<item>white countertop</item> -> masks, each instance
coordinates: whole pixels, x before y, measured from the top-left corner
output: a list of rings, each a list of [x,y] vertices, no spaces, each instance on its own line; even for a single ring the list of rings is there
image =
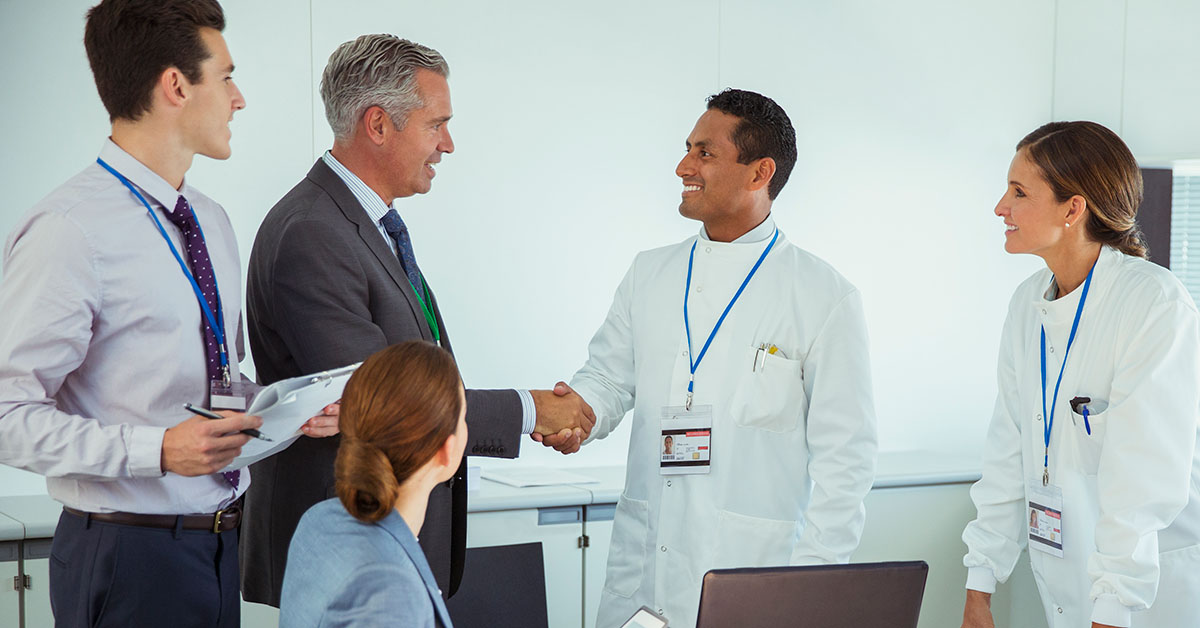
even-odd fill
[[[468,512],[476,512],[579,505],[591,503],[591,493],[579,486],[567,485],[518,488],[490,480],[482,479],[478,490],[468,491]]]
[[[906,450],[902,451],[880,452],[877,461],[876,479],[873,485],[874,489],[962,483],[973,483],[981,478],[981,463],[978,457],[969,455],[939,452]]]
[[[480,489],[468,492],[468,512],[476,512],[615,503],[624,489],[625,466],[609,466],[570,468],[571,472],[597,479],[597,483],[536,487],[517,488],[486,479],[480,480]],[[882,452],[878,458],[877,473],[874,489],[880,489],[974,482],[980,478],[979,460],[973,456],[917,451]],[[45,495],[0,497],[0,541],[27,538],[51,538],[61,512],[61,505]]]
[[[62,505],[47,496],[35,496],[0,497],[0,513],[18,522],[24,526],[24,538],[51,538],[62,511]]]
[[[516,488],[484,479],[479,490],[470,492],[468,499],[468,511],[473,512],[584,504],[611,504],[616,502],[624,488],[625,466],[608,466],[569,468],[571,472],[597,479],[598,483],[580,484],[554,487]],[[913,487],[946,484],[972,483],[978,480],[981,474],[978,461],[974,456],[923,451],[894,451],[881,453],[878,458],[876,478],[872,489]],[[587,500],[566,502],[544,499],[550,497],[561,498],[573,493],[566,489],[587,493]]]
[[[25,538],[25,527],[19,522],[0,513],[0,542],[21,540]]]

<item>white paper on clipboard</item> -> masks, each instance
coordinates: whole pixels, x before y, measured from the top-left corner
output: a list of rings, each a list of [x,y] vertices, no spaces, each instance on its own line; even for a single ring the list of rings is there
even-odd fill
[[[362,362],[333,370],[282,380],[262,389],[254,398],[246,414],[261,416],[264,423],[258,430],[274,442],[253,438],[242,448],[241,454],[222,471],[229,471],[242,468],[283,450],[302,435],[299,428],[310,418],[319,414],[324,407],[340,399],[347,381]]]

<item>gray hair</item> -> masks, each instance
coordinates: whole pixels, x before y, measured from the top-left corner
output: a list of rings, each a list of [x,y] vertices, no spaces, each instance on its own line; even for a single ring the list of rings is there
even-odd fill
[[[352,136],[358,121],[369,106],[379,106],[389,115],[397,129],[403,128],[410,113],[424,106],[417,89],[416,74],[418,69],[426,69],[448,78],[450,69],[444,58],[434,49],[388,34],[362,35],[354,40],[343,43],[333,52],[323,73],[320,90],[327,118],[336,139],[345,140]]]

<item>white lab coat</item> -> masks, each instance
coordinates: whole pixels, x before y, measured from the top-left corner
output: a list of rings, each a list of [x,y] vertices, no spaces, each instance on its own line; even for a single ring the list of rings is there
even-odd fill
[[[1200,626],[1200,459],[1196,458],[1200,405],[1200,330],[1196,306],[1179,281],[1164,268],[1105,247],[1095,266],[1092,283],[1063,378],[1054,417],[1049,452],[1050,482],[1062,488],[1064,559],[1031,550],[1030,560],[1051,628],[1085,628],[1093,621],[1120,626],[1179,628]],[[1009,577],[1028,538],[1027,483],[1042,481],[1044,449],[1040,376],[1040,328],[1044,324],[1047,337],[1047,409],[1083,286],[1056,300],[1047,300],[1053,278],[1045,269],[1023,283],[1013,297],[1003,332],[998,372],[999,393],[988,435],[982,479],[970,491],[979,515],[964,531],[969,588],[989,592]],[[1091,436],[1082,417],[1073,413],[1069,401],[1076,396],[1091,397],[1095,414],[1090,415]]]
[[[699,353],[710,330],[775,231],[771,219],[733,243],[717,243],[701,237],[638,254],[617,291],[610,312],[589,346],[589,359],[570,383],[594,409],[598,420],[591,438],[604,438],[633,410],[626,485],[617,507],[597,627],[618,627],[643,604],[664,614],[676,628],[695,625],[702,575],[715,568],[846,562],[858,543],[865,518],[863,500],[873,481],[877,448],[866,330],[859,292],[829,265],[789,243],[782,234],[721,327],[696,374],[694,405],[713,405],[711,474],[662,476],[659,471],[661,408],[684,403],[690,367],[682,311],[690,246],[697,242],[689,306],[694,350]],[[756,349],[762,343],[778,345],[782,354],[762,356],[753,371]]]

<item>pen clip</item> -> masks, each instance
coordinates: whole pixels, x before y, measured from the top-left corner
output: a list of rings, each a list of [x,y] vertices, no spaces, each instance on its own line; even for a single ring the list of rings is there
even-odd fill
[[[760,344],[756,351],[753,362],[752,367],[752,372],[756,372],[759,367],[759,362],[760,356],[765,356],[761,359],[763,359],[763,364],[765,367],[765,358],[766,344]]]

